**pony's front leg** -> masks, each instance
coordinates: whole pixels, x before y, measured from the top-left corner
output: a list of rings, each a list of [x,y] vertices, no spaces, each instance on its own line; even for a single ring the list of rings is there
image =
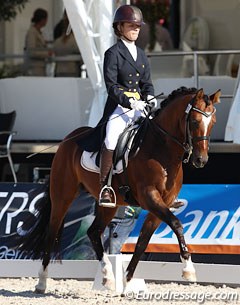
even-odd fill
[[[170,226],[174,233],[175,233],[178,240],[179,245],[180,249],[180,256],[181,260],[185,265],[183,269],[182,277],[186,280],[195,282],[196,280],[196,273],[191,259],[191,255],[188,251],[188,250],[183,233],[183,229],[182,225],[180,221],[164,204],[158,204],[160,203],[156,204],[153,204],[149,209],[150,213],[151,212],[160,219]],[[150,195],[157,197],[155,193],[153,193]]]
[[[172,229],[174,233],[175,233],[178,240],[180,251],[180,256],[181,260],[184,264],[184,269],[183,267],[182,275],[183,279],[187,280],[188,281],[195,282],[196,280],[196,272],[193,264],[191,259],[191,255],[188,250],[183,233],[183,229],[182,224],[178,218],[169,210],[167,208],[167,210],[163,217],[162,218]]]
[[[103,233],[106,227],[115,215],[117,208],[106,208],[98,207],[97,214],[96,218],[95,219],[89,229],[87,233],[91,241],[96,254],[100,264],[101,271],[103,276],[102,281],[102,285],[107,289],[111,290],[115,290],[115,279],[112,267],[112,265],[106,253],[104,253],[104,249],[102,243],[101,236]]]

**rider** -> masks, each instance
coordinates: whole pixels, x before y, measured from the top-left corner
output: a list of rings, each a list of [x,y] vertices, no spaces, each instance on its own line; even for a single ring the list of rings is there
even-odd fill
[[[106,181],[112,165],[113,153],[120,135],[128,124],[140,117],[144,115],[144,109],[147,101],[151,99],[150,103],[155,107],[158,101],[154,98],[154,90],[150,75],[150,68],[148,60],[143,50],[136,46],[135,42],[138,37],[141,26],[144,24],[141,10],[135,6],[131,5],[122,5],[116,11],[114,15],[113,26],[114,32],[118,39],[117,43],[112,46],[105,52],[103,69],[104,73],[104,78],[108,95],[107,101],[105,107],[103,116],[100,122],[107,122],[106,127],[106,136],[101,150],[100,163],[100,184],[101,188],[99,204],[103,206],[111,206],[112,200],[111,191],[106,185]]]

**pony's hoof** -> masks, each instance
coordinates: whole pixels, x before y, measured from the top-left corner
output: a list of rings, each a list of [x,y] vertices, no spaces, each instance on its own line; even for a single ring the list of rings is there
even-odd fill
[[[122,291],[121,296],[127,296],[128,299],[134,298],[136,294],[137,296],[138,294],[143,292],[148,293],[148,289],[145,283],[145,281],[144,279],[140,279],[132,278],[129,282],[128,280],[124,286],[123,293]]]
[[[35,287],[35,291],[33,291],[37,294],[44,294],[45,293],[45,289],[41,289],[37,287]]]
[[[106,289],[114,291],[115,289],[115,279],[105,278],[103,278],[102,284]]]
[[[196,272],[194,271],[183,271],[182,276],[183,279],[190,282],[196,282],[197,280],[196,276]]]

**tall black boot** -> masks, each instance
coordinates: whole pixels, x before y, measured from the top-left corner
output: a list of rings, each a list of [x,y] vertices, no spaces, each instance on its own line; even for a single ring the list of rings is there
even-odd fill
[[[99,204],[104,206],[104,204],[110,203],[112,202],[112,198],[110,190],[106,187],[108,175],[112,166],[113,162],[113,150],[108,150],[105,145],[106,144],[103,144],[101,152],[100,161],[100,183],[101,191],[99,200]]]

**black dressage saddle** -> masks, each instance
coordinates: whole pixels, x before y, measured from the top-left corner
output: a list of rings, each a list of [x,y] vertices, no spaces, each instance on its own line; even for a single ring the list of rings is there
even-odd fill
[[[126,151],[130,151],[128,157],[129,159],[134,157],[138,152],[145,135],[146,130],[147,126],[147,120],[144,118],[140,118],[140,119],[134,122],[125,128],[125,129],[119,137],[118,142],[116,148],[114,152],[113,161],[114,167],[121,159],[124,163]]]

